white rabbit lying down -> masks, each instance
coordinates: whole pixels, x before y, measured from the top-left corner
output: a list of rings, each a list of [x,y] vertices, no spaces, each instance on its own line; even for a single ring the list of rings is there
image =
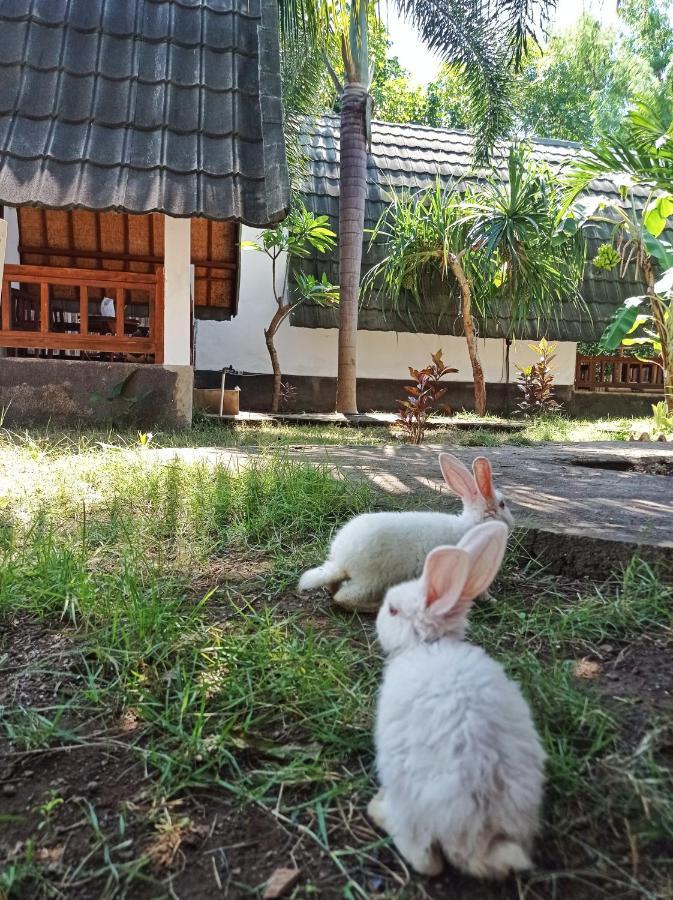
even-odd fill
[[[475,526],[456,547],[438,547],[428,555],[421,578],[389,589],[377,618],[377,636],[387,658],[379,699],[375,732],[376,762],[381,789],[369,804],[369,817],[392,837],[400,853],[416,871],[429,875],[439,874],[446,859],[462,871],[478,877],[497,878],[531,867],[530,850],[538,827],[544,780],[544,753],[528,707],[517,684],[508,679],[502,667],[480,648],[463,641],[467,616],[473,599],[490,585],[501,564],[507,540],[507,528],[497,521]]]
[[[324,586],[334,590],[334,602],[351,609],[377,610],[386,591],[392,585],[420,576],[427,553],[438,545],[455,545],[466,532],[476,524],[489,519],[499,519],[512,528],[513,519],[502,494],[494,489],[490,462],[482,456],[474,460],[472,472],[454,456],[448,453],[440,453],[439,462],[445,482],[464,502],[461,514],[426,512],[381,512],[360,514],[345,524],[333,537],[327,559],[323,565],[305,572],[300,579],[297,589],[304,591]]]

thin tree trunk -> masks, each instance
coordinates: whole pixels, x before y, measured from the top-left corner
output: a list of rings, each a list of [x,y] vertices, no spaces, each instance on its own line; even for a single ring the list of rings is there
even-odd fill
[[[336,410],[346,414],[357,414],[357,330],[359,290],[363,242],[366,193],[366,175],[367,159],[365,122],[367,91],[361,84],[351,83],[345,86],[341,104],[339,238],[340,285],[338,358]]]
[[[450,261],[451,270],[458,283],[460,291],[464,332],[473,374],[475,412],[479,415],[483,415],[486,411],[486,390],[482,365],[480,360],[476,335],[471,310],[471,289],[467,278],[458,257],[453,257]]]
[[[274,345],[274,339],[278,328],[289,312],[289,308],[279,307],[274,315],[268,328],[264,330],[265,341],[272,365],[273,377],[273,382],[271,406],[271,412],[277,412],[279,408],[282,374],[277,352]]]
[[[669,337],[661,302],[655,293],[655,273],[650,259],[644,252],[641,259],[646,285],[646,291],[649,297],[652,314],[662,349],[663,376],[664,386],[664,396],[668,413],[673,414],[673,348],[669,346]]]

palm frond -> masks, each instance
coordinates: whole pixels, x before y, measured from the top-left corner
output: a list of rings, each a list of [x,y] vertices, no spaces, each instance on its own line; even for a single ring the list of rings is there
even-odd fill
[[[296,191],[308,173],[308,161],[302,143],[302,136],[308,126],[306,122],[323,112],[319,98],[321,85],[325,76],[325,65],[322,48],[319,44],[313,45],[303,45],[289,41],[282,44],[281,51],[281,77],[283,97],[284,127],[286,150],[292,186]]]
[[[611,134],[602,133],[596,145],[588,150],[577,162],[569,182],[569,195],[574,198],[596,178],[610,178],[619,185],[626,187],[637,184],[646,185],[653,189],[673,194],[673,126],[665,127],[660,115],[646,99],[640,98],[626,115],[617,131]]]
[[[497,0],[489,4],[489,16],[499,16],[504,22],[508,38],[512,61],[515,71],[519,71],[532,45],[539,46],[539,38],[546,30],[549,20],[551,10],[556,8],[557,0],[549,0],[545,3],[541,3],[537,0]]]
[[[404,18],[416,28],[425,44],[446,62],[462,69],[468,96],[469,117],[476,137],[476,157],[478,162],[487,162],[495,141],[507,133],[511,126],[513,105],[511,101],[512,82],[511,68],[519,68],[531,41],[537,41],[537,32],[556,0],[472,0],[394,0]]]
[[[278,12],[281,41],[309,44],[319,40],[324,30],[328,25],[334,8],[327,0],[278,0]]]
[[[476,155],[480,162],[486,161],[497,138],[506,133],[511,124],[510,81],[508,62],[510,55],[506,34],[501,22],[486,15],[488,4],[457,2],[445,2],[441,0],[396,0],[396,4],[403,17],[416,28],[426,46],[447,62],[460,68],[464,73],[471,119],[478,127],[476,131]]]

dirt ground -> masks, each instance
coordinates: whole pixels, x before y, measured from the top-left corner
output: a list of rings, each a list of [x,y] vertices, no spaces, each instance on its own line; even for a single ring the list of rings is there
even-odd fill
[[[8,864],[22,856],[29,841],[35,841],[34,856],[54,893],[35,884],[34,893],[17,896],[54,896],[90,900],[121,895],[136,898],[178,897],[192,900],[259,896],[268,877],[278,867],[299,867],[302,878],[292,897],[317,896],[329,900],[355,895],[343,893],[343,879],[331,857],[301,827],[314,825],[310,808],[303,819],[290,823],[263,806],[241,805],[230,791],[193,792],[159,806],[149,796],[147,775],[133,744],[134,722],[111,711],[105,719],[61,721],[61,727],[71,729],[83,744],[14,752],[0,744],[0,809],[4,817],[0,839],[0,861]],[[374,844],[353,875],[368,896],[469,900],[514,900],[523,896],[536,900],[595,900],[597,883],[579,878],[537,884],[535,878],[520,884],[513,880],[497,885],[480,885],[451,871],[432,881],[411,880],[389,849],[377,844],[377,835],[359,808],[339,828],[330,830],[331,850]],[[575,660],[575,678],[597,685],[610,703],[618,706],[635,742],[643,724],[654,712],[673,712],[673,643],[663,639],[657,642],[601,645]],[[12,620],[0,639],[0,708],[46,706],[51,699],[66,692],[71,673],[68,652],[76,639],[65,630],[57,634],[24,616]],[[538,845],[537,862],[548,872],[568,866],[543,835]],[[123,888],[125,867],[134,866],[140,857],[147,882],[135,880],[127,895]],[[578,847],[576,867],[596,864]],[[285,605],[290,612],[298,602],[295,594],[288,594]],[[56,651],[60,662],[56,671],[48,667]],[[670,848],[659,847],[654,855],[670,855]],[[371,766],[371,759],[354,761],[354,765]],[[318,612],[311,620],[321,623]]]

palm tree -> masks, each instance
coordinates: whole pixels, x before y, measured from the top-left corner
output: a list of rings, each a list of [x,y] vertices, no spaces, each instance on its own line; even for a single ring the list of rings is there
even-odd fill
[[[444,60],[462,69],[466,85],[466,106],[470,108],[471,118],[476,124],[476,156],[485,161],[495,140],[508,129],[512,105],[509,101],[512,69],[519,68],[529,43],[556,0],[395,0],[396,6],[405,19],[416,28],[423,42]],[[339,240],[341,301],[340,305],[337,410],[347,414],[357,413],[356,376],[357,321],[366,193],[366,156],[371,110],[368,34],[369,17],[375,9],[374,0],[350,0],[346,7],[348,25],[341,33],[344,80],[341,98],[340,155],[340,207]],[[294,22],[294,33],[310,38],[321,31],[315,24],[328,19],[330,6],[319,0],[279,0],[286,35],[292,34],[289,23]]]
[[[486,387],[477,342],[477,321],[497,316],[509,323],[508,337],[530,316],[548,323],[556,317],[562,300],[582,304],[578,289],[582,277],[585,258],[583,236],[569,213],[564,215],[560,182],[550,172],[535,163],[523,149],[515,147],[509,152],[506,181],[498,171],[484,182],[457,182],[444,189],[438,181],[434,189],[396,197],[377,223],[371,240],[384,242],[387,256],[365,277],[364,289],[379,290],[396,305],[408,290],[420,305],[430,278],[439,277],[449,299],[457,287],[460,303],[460,313],[472,368],[475,411],[482,416],[486,410]]]

